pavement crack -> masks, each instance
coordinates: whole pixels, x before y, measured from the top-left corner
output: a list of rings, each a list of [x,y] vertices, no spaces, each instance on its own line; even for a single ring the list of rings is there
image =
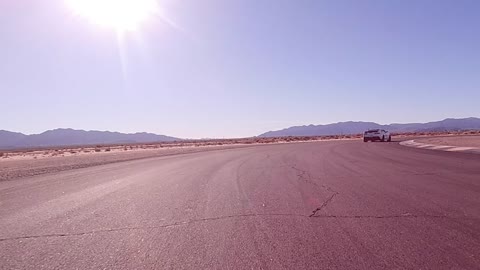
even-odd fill
[[[56,233],[37,235],[28,235],[4,238],[0,238],[0,242],[6,241],[17,240],[33,239],[42,238],[61,237],[78,236],[90,235],[100,233],[104,233],[124,231],[135,230],[156,229],[173,227],[192,224],[202,222],[228,219],[237,218],[255,217],[266,216],[285,216],[300,217],[302,218],[306,216],[298,214],[278,213],[274,213],[270,214],[266,213],[262,214],[263,213],[248,213],[246,214],[230,215],[187,220],[185,221],[180,221],[167,224],[160,225],[146,226],[135,226],[114,228],[100,229],[82,232],[72,233]]]
[[[32,239],[49,238],[91,235],[99,233],[105,233],[135,230],[160,229],[210,221],[238,218],[259,217],[291,217],[311,219],[312,217],[316,219],[407,219],[424,218],[447,219],[469,219],[478,220],[478,218],[465,216],[458,217],[454,217],[443,215],[418,215],[412,214],[390,215],[315,215],[315,213],[319,211],[332,200],[336,194],[333,194],[323,205],[315,210],[314,213],[308,216],[299,214],[283,213],[252,213],[233,215],[229,215],[188,220],[175,222],[167,224],[150,226],[137,226],[113,228],[102,229],[73,233],[57,233],[38,235],[28,235],[4,238],[0,238],[0,242],[8,241]]]
[[[337,192],[333,193],[326,201],[325,200],[321,206],[312,211],[312,214],[309,215],[309,217],[314,217],[317,213],[318,212],[320,211],[329,204],[338,193],[339,192]]]
[[[57,237],[80,236],[94,234],[98,233],[113,232],[129,230],[136,230],[152,228],[165,228],[180,225],[182,224],[177,222],[177,223],[163,225],[157,226],[133,227],[125,227],[117,228],[101,229],[83,232],[71,233],[57,233],[37,235],[33,235],[21,236],[6,238],[0,238],[0,242],[11,240],[18,240],[29,239],[44,238]]]
[[[317,179],[311,176],[309,172],[299,169],[294,165],[290,167],[295,170],[300,174],[296,175],[298,176],[300,180],[304,180],[305,182],[313,185],[317,187],[322,188],[332,193],[332,195],[326,200],[325,200],[321,206],[312,211],[312,214],[309,215],[309,217],[313,217],[320,211],[324,208],[332,201],[335,196],[339,194],[338,192],[329,187],[325,185],[320,185],[313,181],[311,180],[313,179]]]
[[[343,219],[389,219],[408,218],[435,218],[444,219],[442,218],[449,219],[453,219],[456,217],[451,217],[443,215],[413,215],[409,214],[411,215],[321,215],[313,216],[311,215],[310,217],[318,218],[322,218]],[[469,217],[464,217],[467,218]]]
[[[329,190],[329,188],[323,185],[321,186],[312,180],[312,179],[316,179],[310,175],[310,173],[304,170],[302,170],[293,165],[289,167],[293,169],[298,172],[297,177],[300,179],[298,180],[303,180],[305,183],[310,184],[316,186],[320,188],[324,188],[328,190]]]

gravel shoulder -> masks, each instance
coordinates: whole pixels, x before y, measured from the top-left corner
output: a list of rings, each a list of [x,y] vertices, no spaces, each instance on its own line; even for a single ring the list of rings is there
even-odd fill
[[[464,135],[466,136],[456,136],[436,137],[416,139],[415,138],[415,142],[422,143],[437,145],[455,146],[464,147],[479,147],[480,149],[480,136],[476,135],[470,136],[468,135]]]

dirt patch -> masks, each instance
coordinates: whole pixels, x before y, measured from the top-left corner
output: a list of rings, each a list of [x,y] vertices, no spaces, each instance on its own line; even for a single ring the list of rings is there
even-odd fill
[[[148,158],[208,151],[231,148],[246,147],[245,145],[230,145],[228,146],[214,146],[192,147],[158,148],[160,149],[140,149],[125,151],[107,151],[103,150],[98,152],[85,150],[80,152],[74,151],[44,151],[40,153],[23,153],[10,156],[6,153],[0,160],[0,181],[10,180],[42,174],[101,165],[118,162]]]
[[[415,139],[415,142],[430,144],[437,145],[458,146],[461,147],[476,147],[480,148],[480,135],[472,135],[470,136],[466,135],[464,136],[449,136],[441,137],[427,138]]]

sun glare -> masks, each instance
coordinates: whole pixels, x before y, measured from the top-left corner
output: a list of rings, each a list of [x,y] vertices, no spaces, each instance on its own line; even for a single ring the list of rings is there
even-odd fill
[[[68,4],[73,10],[77,14],[85,17],[93,23],[106,27],[112,28],[118,31],[133,31],[137,29],[141,23],[148,19],[151,16],[158,12],[158,3],[154,0],[66,0]]]

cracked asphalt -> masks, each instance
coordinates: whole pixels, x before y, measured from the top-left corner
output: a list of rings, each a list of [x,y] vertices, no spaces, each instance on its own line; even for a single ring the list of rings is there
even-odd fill
[[[318,142],[266,145],[122,162],[0,182],[0,269],[480,269],[480,156],[468,154],[440,152],[404,147],[395,143],[365,143],[357,141]]]

